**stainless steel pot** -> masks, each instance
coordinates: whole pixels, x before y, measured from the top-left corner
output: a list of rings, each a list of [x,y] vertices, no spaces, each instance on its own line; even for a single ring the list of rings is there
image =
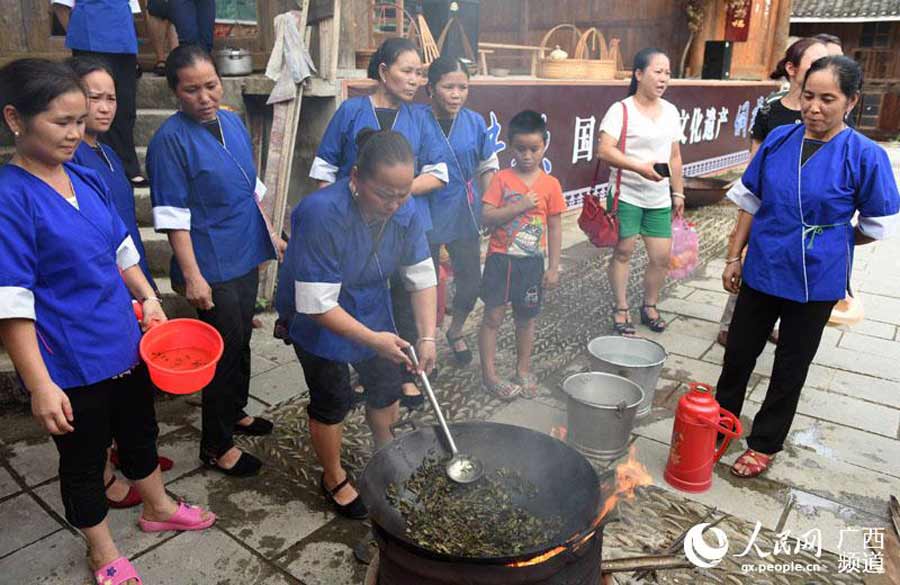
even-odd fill
[[[657,384],[664,364],[668,356],[667,352],[663,346],[649,339],[617,336],[597,337],[588,343],[588,350],[592,357],[592,370],[600,372],[604,372],[623,377],[638,384],[644,392],[644,399],[635,415],[639,419],[651,413]]]
[[[249,50],[232,48],[226,48],[214,51],[213,55],[218,71],[221,76],[242,76],[252,74],[252,56]]]
[[[567,414],[567,442],[593,462],[605,466],[626,452],[638,409],[644,398],[644,392],[638,384],[622,377],[611,374],[598,372],[587,372],[570,376],[563,383],[563,392],[568,395]]]

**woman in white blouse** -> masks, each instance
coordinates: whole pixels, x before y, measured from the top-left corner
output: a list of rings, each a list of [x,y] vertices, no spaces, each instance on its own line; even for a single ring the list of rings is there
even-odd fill
[[[663,331],[667,325],[656,308],[659,292],[669,268],[672,215],[681,216],[684,204],[680,143],[683,136],[679,113],[675,106],[662,98],[670,79],[670,60],[660,49],[646,48],[636,54],[628,97],[610,107],[601,122],[598,155],[612,166],[607,207],[612,210],[614,194],[618,193],[619,240],[609,266],[609,277],[616,299],[616,309],[613,318],[614,331],[620,335],[634,335],[636,331],[631,320],[626,292],[631,260],[638,234],[642,236],[648,253],[648,261],[644,282],[644,299],[640,312],[641,322],[655,332]]]

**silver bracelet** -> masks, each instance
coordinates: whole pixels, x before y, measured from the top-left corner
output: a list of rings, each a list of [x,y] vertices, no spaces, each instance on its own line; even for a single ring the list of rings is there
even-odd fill
[[[726,264],[730,264],[732,263],[741,261],[742,258],[739,255],[738,257],[730,258],[726,258],[725,261]]]
[[[418,341],[429,341],[433,343],[436,343],[436,339],[433,337],[419,337]]]
[[[672,197],[680,198],[681,199],[685,199],[685,195],[681,193],[673,192],[671,194]]]
[[[148,301],[154,301],[161,304],[162,300],[159,298],[155,296],[149,296],[141,299],[142,304]]]

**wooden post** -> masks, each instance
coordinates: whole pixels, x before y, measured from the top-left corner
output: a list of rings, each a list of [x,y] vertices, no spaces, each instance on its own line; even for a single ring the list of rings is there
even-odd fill
[[[288,199],[288,188],[290,181],[294,151],[302,102],[303,86],[299,84],[295,99],[273,105],[273,119],[265,175],[265,183],[268,189],[267,194],[261,205],[263,211],[270,220],[275,234],[282,234]],[[277,276],[277,262],[267,262],[260,277],[259,296],[268,301],[273,299]],[[297,25],[305,45],[309,40],[306,25],[310,0],[297,0],[300,7]]]
[[[766,71],[772,71],[780,60],[786,50],[789,33],[792,0],[775,0],[777,4],[777,15],[774,16],[775,22],[774,33],[771,45],[771,51],[766,66]]]

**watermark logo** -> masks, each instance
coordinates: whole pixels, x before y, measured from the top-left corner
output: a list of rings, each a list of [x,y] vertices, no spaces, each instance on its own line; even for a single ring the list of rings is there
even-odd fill
[[[710,569],[721,563],[728,551],[728,536],[722,528],[710,527],[708,521],[695,526],[688,531],[684,538],[684,554],[688,560],[701,569]],[[703,537],[703,533],[708,529],[716,541],[716,546],[710,546]]]
[[[823,543],[822,530],[815,528],[794,536],[787,530],[776,533],[771,547],[763,547],[761,539],[762,523],[757,521],[743,551],[732,556],[739,562],[741,571],[745,574],[782,573],[814,573],[827,570],[826,564],[822,563]],[[884,528],[841,529],[840,539],[838,543],[839,559],[836,569],[837,573],[884,574]],[[724,531],[708,523],[702,523],[692,527],[685,535],[683,547],[686,558],[697,568],[707,569],[718,566],[729,553],[729,539]],[[862,552],[844,550],[845,545],[856,549],[852,543],[861,539],[852,537],[855,532],[861,536]],[[711,536],[712,544],[706,539],[707,534]],[[797,558],[802,553],[806,553],[806,558]]]

